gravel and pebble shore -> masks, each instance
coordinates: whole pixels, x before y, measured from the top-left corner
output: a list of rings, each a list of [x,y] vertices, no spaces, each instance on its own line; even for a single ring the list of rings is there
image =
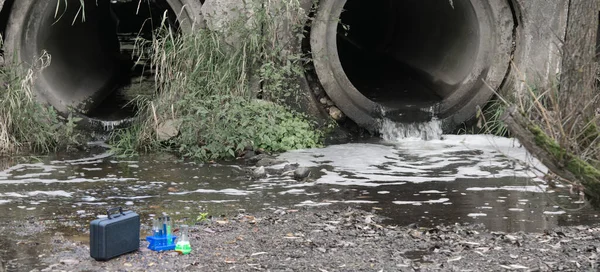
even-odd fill
[[[190,238],[193,250],[190,255],[179,255],[174,251],[157,253],[147,249],[147,242],[141,241],[140,250],[105,262],[97,262],[89,257],[89,248],[86,242],[75,242],[59,237],[62,241],[44,261],[49,266],[41,271],[511,271],[598,271],[600,264],[600,227],[563,227],[539,233],[507,233],[487,231],[482,225],[454,225],[423,228],[415,225],[403,226],[386,225],[383,218],[374,213],[350,208],[337,210],[326,207],[296,210],[273,210],[251,215],[243,213],[233,217],[209,220],[191,227]]]

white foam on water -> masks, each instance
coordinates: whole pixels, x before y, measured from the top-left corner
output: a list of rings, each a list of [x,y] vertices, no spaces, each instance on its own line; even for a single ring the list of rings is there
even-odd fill
[[[108,204],[107,202],[77,202],[73,204],[80,206],[81,205],[89,205],[100,206],[104,206]]]
[[[375,204],[379,203],[379,201],[361,200],[346,200],[340,201],[334,200],[325,201],[328,203],[337,203],[354,204]]]
[[[420,191],[419,194],[443,194],[447,193],[445,191],[431,190],[427,190],[425,191]]]
[[[238,202],[238,200],[200,200],[202,201],[198,201],[196,202],[203,203],[223,203],[234,202]]]
[[[84,158],[72,160],[56,160],[49,162],[52,164],[69,164],[74,165],[87,164],[101,162],[106,158],[113,156],[113,154],[109,152],[105,152],[107,153],[98,154],[91,157]]]
[[[437,204],[444,203],[450,201],[450,199],[446,198],[442,198],[438,199],[422,201],[393,201],[392,203],[399,205],[412,205],[419,206],[423,204]]]
[[[401,205],[408,205],[421,206],[422,204],[422,202],[418,201],[393,201],[394,204]]]
[[[73,193],[71,193],[61,190],[57,190],[59,191],[35,191],[20,193],[12,192],[0,193],[0,197],[5,197],[24,198],[31,197],[41,195],[43,195],[53,197],[71,197]]]
[[[474,187],[468,188],[465,190],[470,191],[510,191],[527,192],[531,192],[540,193],[545,192],[548,186],[540,184],[541,185],[531,186],[511,186],[489,187]]]
[[[297,163],[305,167],[331,166],[321,170],[321,176],[315,180],[315,184],[329,184],[345,186],[356,186],[375,187],[383,185],[400,185],[404,183],[447,182],[463,179],[496,178],[509,177],[532,178],[541,183],[542,179],[536,179],[541,173],[532,171],[533,168],[544,169],[538,161],[531,158],[525,149],[519,145],[518,141],[512,139],[487,135],[445,135],[443,139],[438,140],[424,141],[403,140],[394,144],[376,144],[356,143],[330,146],[318,149],[300,150],[283,153],[277,158],[292,163]],[[291,177],[270,177],[268,182],[285,181],[292,181]],[[273,168],[283,167],[279,165]]]
[[[151,198],[154,196],[111,196],[106,198],[107,199],[121,199],[128,200],[145,199]]]
[[[321,206],[325,206],[333,204],[334,203],[328,202],[322,202],[318,203],[313,201],[307,200],[308,201],[304,201],[298,204],[293,205],[299,207],[310,206],[308,207],[314,206],[312,207]]]
[[[284,195],[289,194],[296,195],[305,194],[307,193],[305,189],[290,189],[290,190],[279,192],[279,194]]]
[[[255,192],[243,190],[241,190],[229,188],[229,189],[216,190],[212,189],[198,189],[193,191],[175,192],[171,192],[168,194],[175,195],[185,195],[195,193],[212,193],[229,195],[234,196],[245,196]]]
[[[0,205],[9,203],[12,201],[10,200],[1,200],[0,198]]]
[[[14,177],[15,173],[26,171],[37,171],[37,173],[32,173],[24,174],[25,178],[30,177],[41,176],[45,175],[40,173],[49,173],[57,171],[59,169],[65,168],[65,166],[59,166],[49,165],[42,163],[36,163],[32,164],[19,164],[8,168],[0,172],[0,180],[8,179]]]
[[[474,217],[472,218],[480,217],[484,217],[488,215],[484,213],[470,213],[466,215],[469,217]]]
[[[81,198],[82,201],[91,202],[98,200],[97,198],[90,196],[85,196]]]
[[[99,182],[117,182],[136,181],[139,179],[135,178],[78,178],[72,178],[64,180],[54,179],[29,178],[28,178],[26,179],[17,179],[13,180],[13,179],[0,180],[0,184],[18,184],[39,183],[46,184],[59,183],[63,183],[67,184],[70,183]]]
[[[87,171],[100,171],[104,169],[102,168],[81,168],[82,170]]]
[[[543,214],[550,215],[557,215],[566,214],[566,212],[564,211],[544,211]]]

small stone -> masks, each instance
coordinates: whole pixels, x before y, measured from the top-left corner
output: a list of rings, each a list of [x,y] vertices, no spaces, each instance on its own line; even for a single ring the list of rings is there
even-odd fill
[[[294,172],[294,179],[299,181],[303,181],[304,180],[309,176],[311,172],[310,169],[309,169],[305,167],[298,167]]]
[[[283,169],[283,172],[287,172],[296,170],[299,166],[298,164],[286,164]]]
[[[261,167],[265,166],[270,166],[280,164],[285,162],[283,161],[272,158],[264,158],[260,160],[256,163],[256,166]]]
[[[324,248],[320,247],[319,246],[316,250],[322,253],[326,253],[327,250]]]
[[[321,97],[323,98],[319,99],[319,102],[324,105],[331,106],[335,105],[333,101],[327,97]]]
[[[74,259],[64,259],[60,260],[61,265],[62,264],[69,265],[74,265],[79,264],[79,261]]]
[[[257,168],[253,171],[253,177],[258,178],[262,178],[267,176],[265,168],[262,166],[261,166]]]
[[[256,156],[256,153],[252,150],[248,151],[246,151],[243,157],[246,161],[247,160]]]
[[[157,137],[159,141],[166,141],[171,139],[175,137],[179,134],[182,121],[180,120],[166,120],[158,125],[156,129],[156,131]]]
[[[260,154],[260,152],[256,151],[254,152],[258,155],[251,157],[247,158],[247,161],[251,164],[255,164],[259,161],[265,158],[273,158],[273,157],[266,154]]]
[[[337,121],[341,121],[345,116],[341,110],[334,106],[333,106],[329,108],[329,114],[333,119]]]
[[[274,214],[281,215],[285,215],[287,212],[281,209],[277,209],[279,210],[275,210],[274,213]]]

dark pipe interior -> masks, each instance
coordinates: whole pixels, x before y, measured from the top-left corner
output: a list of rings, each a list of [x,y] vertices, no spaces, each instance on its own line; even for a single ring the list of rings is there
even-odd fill
[[[77,110],[89,117],[106,121],[119,120],[134,116],[135,106],[128,97],[123,95],[123,91],[136,84],[141,84],[140,77],[152,78],[145,62],[135,63],[137,56],[133,56],[133,47],[136,37],[151,39],[152,33],[159,26],[164,10],[169,11],[169,18],[176,18],[166,1],[144,1],[138,10],[138,1],[117,2],[112,4],[108,1],[99,1],[91,5],[86,1],[85,20],[82,20],[81,14],[77,15],[79,4],[79,0],[68,0],[68,7],[60,20],[56,20],[53,12],[47,15],[52,22],[38,40],[42,43],[40,47],[46,49],[52,57],[51,65],[42,74],[49,90],[66,102],[90,96],[90,102]],[[152,84],[144,84],[148,88],[152,88]]]
[[[474,9],[469,0],[454,0],[452,5],[446,0],[380,0],[374,1],[348,0],[342,13],[337,42],[339,55],[344,71],[352,83],[364,96],[377,103],[393,109],[430,107],[450,96],[472,70],[479,44],[479,25]]]

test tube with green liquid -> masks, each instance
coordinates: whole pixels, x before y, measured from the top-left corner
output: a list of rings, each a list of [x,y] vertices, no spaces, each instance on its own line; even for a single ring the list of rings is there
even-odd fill
[[[172,222],[170,217],[169,216],[165,216],[164,223],[164,229],[165,235],[167,239],[167,244],[170,245],[173,243],[171,238],[172,236]]]

